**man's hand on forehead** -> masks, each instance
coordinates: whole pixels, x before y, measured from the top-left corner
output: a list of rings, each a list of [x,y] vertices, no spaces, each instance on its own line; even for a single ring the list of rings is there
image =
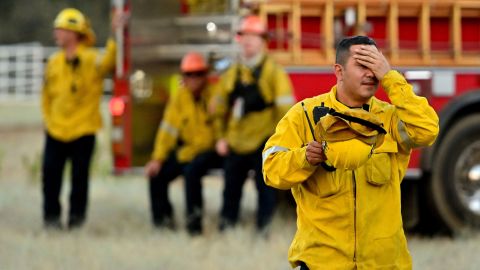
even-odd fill
[[[365,66],[370,69],[378,80],[382,80],[386,73],[391,69],[390,65],[384,56],[375,46],[371,45],[360,45],[352,48],[353,58],[360,64]]]

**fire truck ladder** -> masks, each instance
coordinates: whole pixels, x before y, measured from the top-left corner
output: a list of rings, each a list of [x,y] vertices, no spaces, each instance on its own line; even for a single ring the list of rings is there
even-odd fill
[[[196,15],[194,16],[179,16],[165,19],[137,20],[133,22],[133,33],[135,33],[133,40],[133,59],[138,62],[159,61],[171,61],[177,63],[186,52],[196,51],[205,55],[212,53],[225,57],[225,56],[232,57],[238,49],[237,48],[232,35],[234,28],[238,21],[238,16],[234,15]],[[162,28],[162,32],[157,30]]]
[[[311,65],[320,66],[331,65],[334,60],[334,50],[335,44],[342,37],[338,30],[341,27],[350,26],[350,31],[347,35],[371,35],[371,28],[370,19],[380,19],[385,35],[383,39],[375,38],[381,49],[393,65],[402,66],[478,66],[480,62],[480,28],[464,27],[470,19],[470,25],[480,25],[480,1],[476,0],[381,0],[345,0],[341,1],[329,0],[270,0],[268,1],[257,1],[260,16],[267,20],[274,35],[272,40],[275,45],[269,46],[272,53],[281,64],[288,65]],[[311,38],[311,33],[302,32],[306,20],[317,20],[317,32],[314,37],[319,45],[314,48],[308,48],[304,43]],[[432,37],[439,34],[437,29],[442,29],[443,35],[449,35],[446,39],[439,42]],[[414,40],[405,40],[405,35],[414,36]],[[414,26],[409,28],[405,26],[413,21]],[[439,23],[444,28],[438,28]]]

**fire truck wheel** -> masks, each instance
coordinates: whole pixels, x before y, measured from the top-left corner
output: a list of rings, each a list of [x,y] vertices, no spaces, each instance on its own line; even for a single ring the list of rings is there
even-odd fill
[[[453,233],[461,233],[473,229],[480,229],[480,114],[474,114],[466,117],[458,121],[446,135],[439,148],[432,169],[431,194],[435,205],[440,216]]]

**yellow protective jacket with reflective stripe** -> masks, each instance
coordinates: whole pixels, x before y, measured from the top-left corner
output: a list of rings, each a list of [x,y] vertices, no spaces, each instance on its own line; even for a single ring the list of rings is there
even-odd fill
[[[42,92],[42,109],[44,122],[48,133],[53,137],[61,141],[68,142],[76,139],[82,136],[94,134],[102,127],[102,121],[100,111],[100,103],[103,90],[103,78],[114,69],[116,48],[114,40],[109,40],[104,54],[100,53],[97,48],[87,47],[82,44],[77,47],[75,60],[67,62],[64,50],[62,50],[54,54],[50,57],[46,67]]]
[[[214,144],[214,131],[212,125],[213,120],[207,109],[208,102],[212,94],[212,87],[209,86],[203,90],[199,99],[196,101],[191,91],[183,87],[179,89],[177,93],[170,98],[166,108],[156,136],[154,151],[152,155],[152,160],[157,160],[164,161],[172,150],[178,147],[176,154],[178,161],[182,163],[188,162],[192,160],[199,154],[208,150],[213,150]]]
[[[283,116],[294,103],[294,99],[292,95],[292,87],[288,76],[282,67],[277,65],[270,57],[266,56],[258,83],[260,92],[266,103],[273,103],[273,106],[265,108],[264,110],[251,112],[240,118],[234,117],[228,104],[228,99],[230,94],[233,90],[239,67],[242,82],[246,83],[250,83],[254,80],[251,69],[243,65],[236,64],[231,66],[222,76],[218,85],[217,92],[213,102],[217,118],[215,122],[216,138],[226,138],[231,149],[238,154],[245,154],[253,152],[262,146],[266,139],[273,134],[276,125]]]
[[[294,267],[303,261],[312,269],[411,269],[412,265],[402,225],[400,190],[400,184],[406,172],[412,147],[432,145],[439,131],[437,115],[426,99],[415,95],[412,88],[398,72],[390,71],[384,77],[382,84],[392,104],[384,102],[372,97],[370,101],[370,111],[381,120],[387,133],[382,145],[375,149],[370,159],[362,166],[355,170],[337,170],[332,172],[326,171],[323,167],[310,165],[306,160],[306,144],[313,140],[302,105],[297,103],[279,123],[274,134],[267,142],[263,154],[263,169],[266,184],[281,189],[291,189],[297,205],[297,231],[289,251],[289,260]],[[311,120],[313,107],[322,103],[339,111],[349,109],[336,99],[336,86],[329,93],[304,100],[305,106]]]

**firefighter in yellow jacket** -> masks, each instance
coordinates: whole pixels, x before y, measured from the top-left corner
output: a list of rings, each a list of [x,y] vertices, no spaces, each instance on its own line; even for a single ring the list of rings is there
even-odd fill
[[[263,231],[270,222],[275,204],[275,190],[264,185],[261,167],[261,154],[265,141],[274,131],[275,126],[294,102],[290,80],[284,70],[267,55],[265,48],[267,34],[265,25],[258,16],[251,15],[244,18],[239,29],[237,39],[241,49],[239,63],[232,65],[221,78],[219,85],[219,93],[213,101],[216,113],[219,115],[216,127],[217,131],[216,138],[217,138],[216,149],[219,154],[226,157],[225,166],[225,185],[223,195],[223,205],[221,211],[220,230],[234,226],[238,220],[239,210],[239,205],[242,193],[242,188],[250,169],[255,170],[255,178],[258,196],[257,229]]]
[[[416,147],[432,145],[439,131],[438,117],[425,98],[417,96],[401,74],[391,68],[384,56],[379,52],[374,41],[368,37],[358,36],[342,40],[337,47],[336,63],[334,67],[337,83],[328,93],[304,100],[293,107],[279,123],[274,134],[267,142],[263,154],[263,165],[266,184],[281,189],[291,189],[297,205],[297,231],[289,251],[289,260],[292,266],[299,266],[303,269],[411,269],[412,265],[402,225],[400,190],[400,184],[406,172],[411,150]],[[368,111],[368,118],[377,119],[385,133],[382,140],[367,146],[371,151],[364,151],[366,144],[355,139],[345,140],[337,144],[322,139],[335,125],[315,113],[329,108],[327,115],[337,112]],[[374,98],[379,82],[388,96],[392,104]],[[335,158],[329,157],[330,151],[345,153]],[[353,131],[342,135],[346,138],[353,134],[359,134]],[[311,132],[309,121],[315,131]],[[318,131],[326,127],[322,133]]]
[[[72,164],[72,185],[70,199],[68,222],[68,228],[74,228],[84,224],[88,198],[89,168],[95,142],[95,133],[101,128],[102,124],[99,107],[103,88],[103,80],[106,75],[113,70],[115,63],[115,44],[113,40],[107,41],[106,52],[102,54],[92,46],[95,42],[95,35],[89,24],[88,19],[78,10],[71,8],[66,8],[59,13],[54,22],[54,34],[55,42],[62,49],[50,57],[46,67],[42,95],[42,106],[43,118],[46,131],[46,140],[43,159],[42,172],[43,194],[43,215],[45,227],[61,228],[61,207],[59,199],[62,183],[63,172],[66,161],[70,160]],[[116,28],[125,23],[125,17],[119,13],[112,17],[112,27]]]
[[[168,197],[168,184],[179,175],[183,175],[185,179],[186,209],[187,230],[192,235],[202,234],[202,214],[203,208],[201,179],[210,168],[221,168],[223,160],[214,152],[214,133],[212,125],[213,117],[208,111],[209,100],[212,96],[212,88],[208,81],[208,67],[202,55],[192,52],[185,55],[182,60],[181,67],[183,87],[169,100],[162,120],[157,133],[152,158],[145,167],[145,172],[149,179],[150,197],[153,225],[159,228],[165,227],[170,228],[174,227],[173,217],[173,210]]]

